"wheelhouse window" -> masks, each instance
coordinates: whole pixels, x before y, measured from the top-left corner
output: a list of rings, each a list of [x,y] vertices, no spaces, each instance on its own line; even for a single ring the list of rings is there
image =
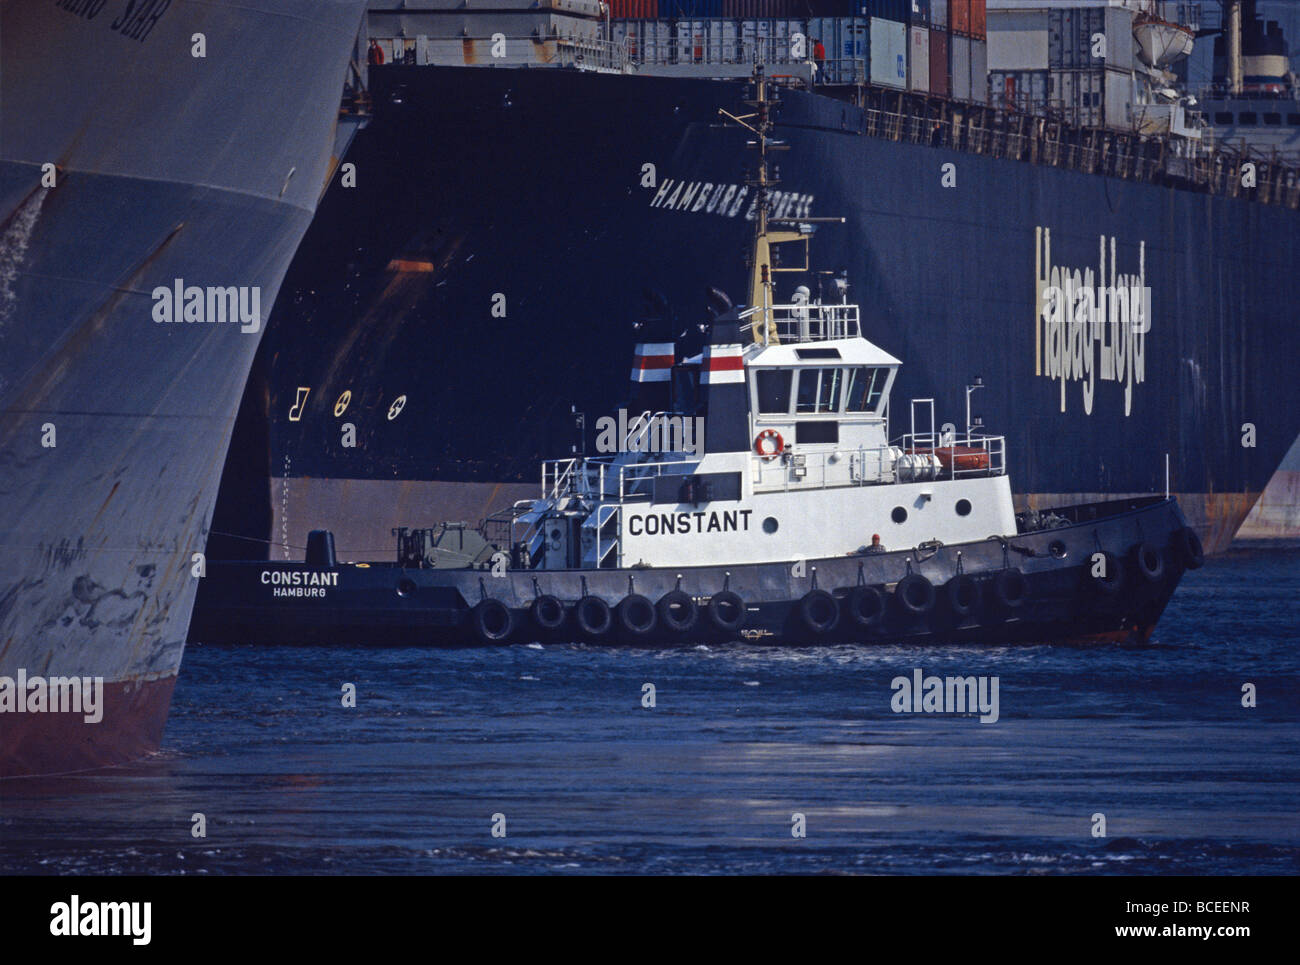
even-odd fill
[[[832,413],[838,411],[839,395],[842,379],[840,368],[805,368],[800,371],[796,407],[797,413]]]
[[[787,369],[765,370],[761,369],[756,372],[756,381],[758,401],[758,410],[760,414],[787,414],[790,410],[791,388],[794,371]]]
[[[875,412],[878,406],[886,384],[889,371],[887,367],[859,367],[847,370],[846,403],[846,412]]]

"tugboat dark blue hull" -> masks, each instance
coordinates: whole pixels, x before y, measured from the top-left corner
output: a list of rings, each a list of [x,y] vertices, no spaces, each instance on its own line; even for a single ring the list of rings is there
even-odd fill
[[[210,563],[190,639],[205,643],[248,643],[462,645],[556,641],[658,645],[741,640],[786,645],[884,641],[1023,643],[1147,640],[1185,571],[1202,564],[1202,548],[1174,499],[1155,498],[1094,504],[1059,510],[1058,526],[982,541],[793,563],[603,570],[418,569],[383,563],[314,566],[303,563]]]

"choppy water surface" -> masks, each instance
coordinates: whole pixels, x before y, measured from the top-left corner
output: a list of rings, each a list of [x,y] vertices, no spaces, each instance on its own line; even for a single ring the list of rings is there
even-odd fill
[[[941,873],[1300,873],[1300,655],[1300,550],[1233,553],[1187,575],[1149,648],[896,647],[608,649],[563,645],[460,649],[191,647],[186,654],[162,753],[138,765],[57,779],[0,782],[0,871],[113,873],[806,872]],[[998,676],[1000,720],[892,712],[891,681],[920,668],[927,674]],[[356,684],[357,708],[342,707],[342,684]],[[1258,689],[1258,707],[1242,708],[1242,685]],[[1107,837],[1092,837],[1092,814],[1105,814]],[[195,813],[206,816],[206,839],[191,836]],[[795,812],[805,815],[806,838],[790,834]],[[645,683],[654,683],[656,707],[641,707]],[[506,837],[491,835],[496,814],[504,815]]]

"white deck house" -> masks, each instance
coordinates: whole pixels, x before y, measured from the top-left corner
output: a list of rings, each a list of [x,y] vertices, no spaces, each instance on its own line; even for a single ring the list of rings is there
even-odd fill
[[[961,433],[954,439],[936,435],[931,400],[913,401],[909,431],[891,442],[889,398],[900,361],[860,336],[857,305],[786,304],[738,315],[742,341],[729,344],[714,340],[701,355],[678,364],[711,411],[702,454],[630,451],[599,457],[556,460],[544,464],[542,499],[517,506],[516,528],[541,569],[660,567],[775,562],[864,553],[874,533],[890,551],[934,541],[958,543],[1016,531],[1002,437]],[[720,408],[726,405],[729,419],[744,420],[749,448],[715,445]],[[687,414],[646,412],[643,417]]]

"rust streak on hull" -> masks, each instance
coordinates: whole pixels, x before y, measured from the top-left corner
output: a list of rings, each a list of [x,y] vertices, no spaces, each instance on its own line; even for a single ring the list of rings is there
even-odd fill
[[[101,719],[98,723],[86,723],[82,713],[0,713],[0,778],[63,773],[116,765],[137,759],[159,748],[177,676],[173,674],[155,680],[104,682]]]

